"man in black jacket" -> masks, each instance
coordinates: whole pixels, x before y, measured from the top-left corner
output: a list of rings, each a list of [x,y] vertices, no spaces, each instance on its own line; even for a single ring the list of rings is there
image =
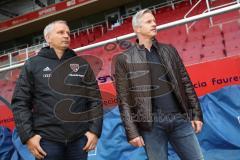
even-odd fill
[[[68,26],[65,21],[54,21],[45,27],[44,32],[44,36],[49,46],[41,49],[37,56],[28,59],[23,67],[15,88],[12,100],[12,107],[17,131],[23,144],[26,144],[31,152],[37,159],[56,160],[82,160],[87,159],[87,151],[95,149],[99,136],[100,138],[102,127],[102,105],[101,98],[97,82],[94,74],[89,64],[83,59],[77,56],[73,50],[69,49],[70,41],[70,31]]]
[[[156,22],[154,17],[150,10],[146,9],[140,11],[133,16],[132,23],[133,27],[138,39],[136,44],[123,53],[117,56],[115,67],[115,77],[119,108],[129,143],[137,147],[144,146],[149,160],[168,160],[167,153],[169,141],[181,159],[186,160],[202,160],[203,156],[194,131],[197,133],[202,129],[202,114],[199,102],[187,72],[175,48],[169,45],[159,43],[154,37],[157,35]]]

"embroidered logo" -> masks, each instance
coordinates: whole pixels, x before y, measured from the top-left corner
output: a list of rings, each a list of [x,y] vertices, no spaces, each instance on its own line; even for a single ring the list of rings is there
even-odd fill
[[[71,68],[73,72],[77,72],[79,69],[79,64],[70,64],[70,68]]]
[[[52,71],[49,67],[46,67],[42,70],[45,72]]]

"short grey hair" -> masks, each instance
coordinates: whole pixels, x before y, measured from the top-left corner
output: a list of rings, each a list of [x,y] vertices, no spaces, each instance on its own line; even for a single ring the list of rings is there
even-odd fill
[[[52,33],[55,24],[58,23],[62,23],[68,26],[66,21],[62,20],[57,20],[55,21],[54,21],[49,24],[45,27],[43,32],[44,36],[44,39],[51,31]]]
[[[133,16],[132,21],[132,26],[133,28],[138,27],[141,25],[141,19],[143,15],[147,13],[151,13],[152,15],[152,11],[151,10],[146,8],[146,9],[141,10],[139,11]]]

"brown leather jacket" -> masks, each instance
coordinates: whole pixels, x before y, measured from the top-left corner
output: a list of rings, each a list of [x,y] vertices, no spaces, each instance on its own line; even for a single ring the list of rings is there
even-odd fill
[[[146,53],[144,48],[136,43],[129,49],[123,53],[118,55],[116,59],[115,70],[116,90],[117,88],[118,102],[119,108],[128,139],[129,141],[134,138],[140,136],[139,130],[150,130],[152,126],[152,111],[151,94],[151,90],[149,86],[151,86],[151,77],[149,74],[149,67],[146,58]],[[198,120],[203,121],[202,113],[198,99],[188,74],[183,63],[176,50],[173,46],[159,43],[155,40],[153,40],[153,44],[159,53],[160,57],[169,73],[169,78],[171,83],[173,87],[174,92],[178,100],[181,105],[183,111],[186,113],[190,120]]]

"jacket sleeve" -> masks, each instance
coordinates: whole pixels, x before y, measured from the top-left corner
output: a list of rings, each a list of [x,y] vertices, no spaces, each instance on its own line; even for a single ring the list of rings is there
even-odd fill
[[[95,134],[99,137],[101,136],[103,119],[103,108],[101,96],[100,90],[94,73],[89,64],[86,74],[86,79],[85,79],[87,86],[87,92],[88,100],[87,104],[89,108],[89,110],[92,110],[89,113],[89,122],[88,120],[89,126],[89,131]]]
[[[33,80],[32,75],[30,71],[30,62],[26,60],[25,64],[22,69],[18,79],[16,83],[16,86],[13,95],[12,99],[11,106],[13,112],[16,128],[21,140],[24,145],[30,137],[34,136],[34,134],[32,128],[32,98],[33,84]]]
[[[129,141],[141,135],[139,134],[136,123],[132,120],[131,116],[133,115],[130,104],[130,98],[128,90],[129,90],[129,86],[127,78],[126,60],[124,59],[123,54],[122,54],[117,57],[115,65],[115,82],[117,94],[119,108],[121,116],[123,122],[127,137],[128,141]]]
[[[180,72],[182,83],[183,84],[186,96],[189,107],[189,113],[191,120],[196,120],[203,121],[202,111],[200,105],[199,100],[195,91],[192,83],[190,78],[182,61],[177,51],[173,46],[172,49],[175,54],[174,54],[176,58],[176,62],[180,71]]]

